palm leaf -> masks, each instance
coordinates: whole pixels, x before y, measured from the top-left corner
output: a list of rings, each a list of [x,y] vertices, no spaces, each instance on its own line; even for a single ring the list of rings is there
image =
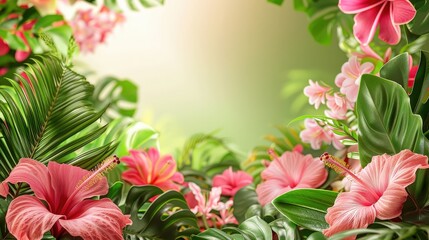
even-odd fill
[[[53,160],[63,163],[68,163],[88,169],[92,168],[103,159],[112,153],[116,144],[112,142],[97,148],[86,151],[78,151],[84,146],[88,144],[102,134],[105,128],[101,127],[78,138],[71,138],[98,120],[105,110],[96,111],[90,99],[94,87],[86,81],[84,77],[67,68],[60,60],[52,56],[44,55],[33,59],[33,64],[29,64],[26,73],[29,77],[29,81],[19,76],[19,81],[9,80],[11,86],[0,86],[0,112],[1,116],[0,129],[0,179],[5,179],[14,166],[18,163],[20,158],[26,157],[38,160],[44,163]]]

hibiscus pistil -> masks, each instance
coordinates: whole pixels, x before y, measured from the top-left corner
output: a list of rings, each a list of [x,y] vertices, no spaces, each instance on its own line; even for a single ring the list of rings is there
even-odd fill
[[[329,154],[325,152],[325,153],[320,156],[320,160],[325,163],[325,165],[333,169],[338,173],[343,175],[348,174],[348,176],[352,178],[355,182],[359,184],[369,192],[375,199],[379,199],[380,195],[375,192],[368,184],[363,181],[351,171],[349,170],[348,165],[346,162]]]

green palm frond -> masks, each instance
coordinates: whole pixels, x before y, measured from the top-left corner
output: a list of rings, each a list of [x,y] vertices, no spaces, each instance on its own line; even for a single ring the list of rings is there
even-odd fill
[[[44,55],[32,60],[33,64],[28,65],[26,72],[29,78],[29,82],[20,76],[19,81],[9,80],[11,86],[0,86],[0,112],[1,116],[0,129],[0,179],[5,179],[14,166],[18,163],[20,158],[26,157],[38,160],[44,163],[53,160],[63,163],[68,163],[88,169],[93,167],[103,159],[112,153],[117,144],[111,143],[84,152],[79,150],[94,140],[104,132],[105,127],[100,127],[77,138],[70,139],[99,119],[105,110],[96,111],[90,99],[94,87],[86,81],[84,77],[67,68],[59,59],[48,55]]]

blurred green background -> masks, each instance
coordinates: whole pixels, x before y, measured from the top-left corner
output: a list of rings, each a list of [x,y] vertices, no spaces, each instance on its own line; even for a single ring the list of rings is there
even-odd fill
[[[275,133],[274,125],[287,123],[292,119],[305,113],[314,113],[314,108],[307,103],[307,99],[301,92],[308,83],[308,79],[332,82],[347,58],[339,49],[335,43],[329,46],[323,46],[315,42],[307,31],[308,20],[304,14],[293,10],[291,1],[287,1],[280,7],[262,0],[169,0],[164,6],[145,10],[137,13],[127,13],[127,20],[123,25],[116,29],[105,45],[99,47],[95,54],[82,55],[79,60],[86,63],[98,76],[111,75],[128,78],[138,83],[140,93],[139,106],[137,116],[160,131],[162,152],[168,152],[182,146],[184,139],[195,133],[219,130],[217,135],[224,138],[245,153],[255,146],[264,142],[263,136],[269,133]]]

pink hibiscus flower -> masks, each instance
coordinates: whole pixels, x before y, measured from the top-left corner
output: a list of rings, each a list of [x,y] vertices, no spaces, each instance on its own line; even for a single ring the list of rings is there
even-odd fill
[[[401,215],[403,205],[406,200],[408,195],[406,187],[415,181],[415,172],[419,169],[424,169],[429,168],[427,156],[416,154],[408,150],[404,150],[394,156],[390,156],[386,154],[379,156],[374,156],[371,162],[362,170],[356,174],[350,171],[342,164],[334,160],[331,156],[326,153],[320,159],[337,170],[348,174],[353,180],[349,192],[340,193],[335,201],[334,206],[328,209],[327,214],[325,218],[330,227],[322,232],[328,237],[336,233],[350,229],[365,228],[370,224],[374,222],[376,218],[383,220],[392,219]],[[346,239],[355,239],[355,237],[350,237]]]
[[[401,36],[400,25],[408,23],[414,18],[416,11],[413,5],[407,0],[339,0],[339,7],[344,13],[351,14],[355,14],[354,35],[361,44],[368,45],[372,40],[378,27],[379,29],[379,38],[390,45],[396,45],[400,40]]]
[[[131,223],[129,216],[123,215],[120,209],[109,199],[92,200],[93,197],[107,194],[108,186],[106,178],[101,175],[114,164],[118,162],[118,158],[112,158],[101,165],[99,169],[92,172],[71,165],[49,162],[47,167],[40,162],[30,159],[21,159],[17,165],[0,186],[0,193],[4,198],[9,192],[8,183],[27,183],[33,191],[35,196],[23,195],[12,200],[6,215],[6,223],[11,234],[19,239],[41,239],[44,233],[50,230],[52,235],[57,238],[67,233],[73,236],[85,239],[122,239],[122,228]]]
[[[327,171],[322,163],[310,155],[304,155],[297,152],[285,152],[282,156],[273,160],[269,167],[264,170],[261,175],[263,181],[256,189],[259,201],[261,205],[265,205],[271,202],[276,197],[293,189],[302,188],[317,188],[325,182],[328,175]]]
[[[335,81],[336,85],[340,88],[340,92],[344,94],[347,99],[351,102],[356,102],[359,89],[360,81],[363,74],[371,73],[375,67],[372,63],[368,62],[361,64],[356,56],[352,56],[348,61],[342,65],[341,72],[336,77]]]
[[[123,172],[122,177],[124,180],[134,185],[154,185],[165,191],[171,189],[176,190],[180,190],[179,184],[184,183],[184,178],[181,173],[177,172],[175,159],[173,159],[171,155],[167,155],[161,156],[156,148],[151,148],[146,151],[130,150],[131,155],[124,157],[121,159],[129,168],[128,170]]]
[[[232,167],[230,167],[224,171],[221,175],[218,175],[214,176],[213,181],[213,187],[221,187],[222,191],[222,194],[226,196],[234,196],[237,191],[253,182],[253,178],[247,173],[243,171],[241,171],[233,172]]]
[[[308,80],[310,85],[304,88],[304,93],[308,98],[309,96],[309,102],[310,104],[315,106],[315,109],[318,109],[321,103],[325,104],[325,97],[326,93],[331,89],[328,87],[324,87],[320,86],[318,82],[313,82],[312,80]]]

